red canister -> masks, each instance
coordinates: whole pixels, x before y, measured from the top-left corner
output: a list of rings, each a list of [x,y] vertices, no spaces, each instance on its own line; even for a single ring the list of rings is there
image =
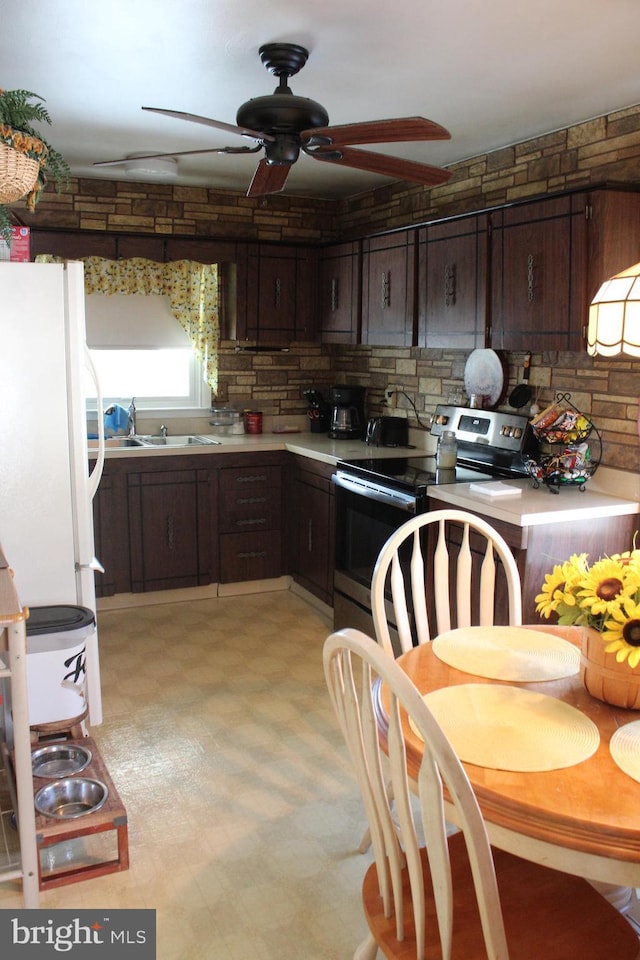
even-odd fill
[[[263,430],[263,416],[262,412],[248,411],[245,414],[245,429],[247,434],[262,434]]]

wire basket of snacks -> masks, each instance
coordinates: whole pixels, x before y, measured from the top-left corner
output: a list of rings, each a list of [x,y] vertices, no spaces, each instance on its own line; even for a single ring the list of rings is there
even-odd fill
[[[525,459],[525,465],[537,488],[544,483],[552,493],[558,493],[561,486],[578,486],[582,491],[599,464],[601,453],[601,440],[599,432],[591,420],[571,403],[571,394],[559,392],[553,402],[531,421],[532,431],[537,441],[538,450],[535,455]]]

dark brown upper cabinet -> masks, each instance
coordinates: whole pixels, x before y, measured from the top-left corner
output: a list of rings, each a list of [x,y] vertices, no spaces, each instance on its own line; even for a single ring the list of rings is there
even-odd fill
[[[418,239],[418,347],[472,349],[485,346],[488,308],[487,302],[488,284],[488,217],[486,213],[433,223],[420,229]]]
[[[316,272],[317,258],[316,251],[312,248],[273,244],[256,244],[248,249],[246,301],[246,315],[239,318],[237,338],[265,342],[289,342],[295,340],[313,340],[316,334]]]
[[[612,190],[594,190],[584,197],[588,238],[586,296],[587,307],[602,283],[617,273],[640,261],[640,192]]]
[[[353,344],[358,343],[361,308],[361,267],[360,246],[357,241],[329,246],[320,250],[318,259],[320,315],[319,324],[322,341],[328,343],[340,343]]]
[[[501,209],[491,213],[491,347],[509,351],[580,350],[582,337],[582,314],[584,299],[586,224],[583,199],[578,195],[567,195]]]
[[[416,287],[416,258],[417,230],[409,229],[385,235],[368,238],[363,241],[362,289],[362,331],[361,342],[366,344],[399,347],[412,346],[416,341],[415,319]]]
[[[96,256],[115,260],[117,256],[117,236],[112,234],[75,231],[41,230],[31,228],[30,241],[31,259],[35,260],[36,256],[43,254],[48,254],[68,259],[79,259],[92,256]]]

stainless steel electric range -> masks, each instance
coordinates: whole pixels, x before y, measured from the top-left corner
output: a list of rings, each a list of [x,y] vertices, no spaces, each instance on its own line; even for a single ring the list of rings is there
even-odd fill
[[[339,461],[332,479],[336,489],[336,558],[334,581],[334,629],[350,626],[372,633],[370,583],[377,556],[388,537],[410,516],[429,509],[428,487],[432,485],[528,476],[523,459],[536,445],[526,417],[510,412],[478,410],[439,404],[432,419],[430,433],[436,437],[444,430],[452,430],[456,435],[458,454],[455,469],[438,470],[435,456],[427,456],[413,450],[398,450],[398,456],[386,459],[369,454],[361,458]]]

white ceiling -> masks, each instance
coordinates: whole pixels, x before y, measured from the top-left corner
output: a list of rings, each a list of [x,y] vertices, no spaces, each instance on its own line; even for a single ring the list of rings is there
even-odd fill
[[[0,0],[0,84],[6,89],[27,88],[45,98],[54,123],[42,133],[69,161],[73,174],[84,177],[124,179],[121,167],[95,168],[91,163],[143,152],[166,152],[246,144],[242,138],[200,125],[142,112],[141,105],[181,110],[235,124],[237,108],[248,99],[272,93],[278,83],[259,60],[258,47],[272,41],[296,42],[311,50],[307,65],[289,82],[293,93],[321,102],[334,124],[417,115],[437,121],[452,132],[450,142],[377,145],[372,150],[443,166],[640,102],[639,62],[640,0],[355,0],[87,0]],[[300,157],[289,177],[284,193],[328,198],[353,195],[385,183],[382,177]],[[246,191],[260,154],[246,157],[211,155],[179,160],[179,183]]]

